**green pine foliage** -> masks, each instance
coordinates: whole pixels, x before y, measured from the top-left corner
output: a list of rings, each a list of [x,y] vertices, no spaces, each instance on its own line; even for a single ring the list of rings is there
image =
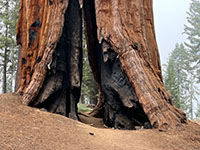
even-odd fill
[[[188,24],[184,26],[186,27],[184,29],[184,33],[187,37],[187,42],[185,42],[183,46],[183,44],[176,44],[176,46],[169,58],[169,60],[164,78],[165,84],[166,87],[171,94],[175,104],[178,108],[180,108],[186,112],[188,117],[193,120],[195,112],[196,111],[198,116],[200,108],[195,109],[200,97],[199,82],[200,84],[200,1],[198,0],[191,0],[191,4],[188,13],[187,11],[188,16],[187,18]]]
[[[17,66],[18,48],[16,45],[16,39],[15,41],[17,18],[19,5],[19,1],[13,0],[0,0],[0,8],[1,6],[0,13],[0,61],[0,77],[2,84],[2,91],[5,93],[14,91],[15,77]]]
[[[181,106],[180,93],[178,92],[180,92],[178,83],[177,78],[177,76],[175,70],[174,60],[171,58],[170,57],[167,67],[166,74],[164,78],[165,85],[167,90],[171,93],[172,97],[172,99],[174,103],[176,106],[176,107],[180,108]]]
[[[164,76],[164,81],[166,89],[171,93],[173,102],[174,102],[175,106],[181,109],[186,112],[187,116],[191,119],[195,118],[194,117],[194,106],[198,101],[198,96],[200,95],[198,87],[195,81],[195,77],[193,73],[193,67],[191,67],[191,56],[189,50],[186,49],[183,44],[179,44],[177,43],[175,48],[170,55],[166,70]]]
[[[200,117],[200,104],[198,103],[197,107],[197,111],[196,115],[199,119]]]
[[[86,104],[78,103],[78,111],[81,112],[88,112],[92,111],[92,108],[88,107]]]
[[[188,23],[189,24],[185,25],[184,33],[187,37],[188,42],[185,42],[185,44],[189,51],[191,65],[192,67],[193,76],[194,76],[196,82],[200,83],[200,1],[198,0],[192,0],[192,2],[190,6],[188,13],[187,11],[188,16],[187,19]]]
[[[193,117],[193,111],[194,113],[193,107],[194,103],[198,102],[199,96],[200,96],[200,92],[198,84],[200,83],[200,1],[198,0],[192,0],[189,10],[187,13],[188,15],[187,19],[188,23],[189,24],[185,25],[184,33],[187,37],[187,42],[185,42],[185,44],[188,50],[188,55],[191,57],[189,58],[190,64],[190,70],[188,71],[190,75],[188,76],[190,77],[189,94],[188,98],[191,106],[190,109],[190,114],[192,119]]]
[[[167,66],[166,71],[164,75],[164,81],[166,89],[171,93],[173,102],[176,106],[177,107],[185,111],[187,111],[188,108],[187,103],[187,95],[189,86],[188,73],[187,74],[189,67],[188,55],[186,50],[183,44],[179,44],[177,43],[175,48],[172,52],[169,58],[169,61]]]

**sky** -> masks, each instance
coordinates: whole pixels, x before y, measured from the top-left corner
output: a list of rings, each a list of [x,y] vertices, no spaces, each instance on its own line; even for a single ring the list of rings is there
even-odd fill
[[[178,41],[178,43],[182,43],[186,41],[186,36],[182,34],[184,30],[184,26],[187,22],[186,18],[187,16],[186,12],[189,10],[189,6],[191,2],[191,0],[153,0],[154,4],[154,18],[156,34],[156,37],[159,49],[161,61],[162,64],[166,64],[167,61],[170,53],[175,47],[175,45]]]

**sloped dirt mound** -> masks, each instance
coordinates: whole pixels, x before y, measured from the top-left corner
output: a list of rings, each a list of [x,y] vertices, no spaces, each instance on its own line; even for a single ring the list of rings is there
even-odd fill
[[[90,126],[67,118],[62,116],[38,110],[38,109],[28,107],[21,104],[21,97],[14,94],[5,94],[0,96],[0,150],[70,150],[199,150],[200,146],[200,126],[194,123],[190,122],[182,127],[177,128],[176,130],[172,130],[165,132],[160,132],[157,130],[143,130],[131,131],[119,130],[96,128]],[[89,121],[89,125],[93,123]]]

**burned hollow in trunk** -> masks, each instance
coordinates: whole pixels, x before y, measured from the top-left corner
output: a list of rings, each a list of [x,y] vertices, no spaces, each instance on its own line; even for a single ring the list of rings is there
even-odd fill
[[[78,0],[69,0],[68,8],[65,14],[64,20],[65,18],[64,26],[62,30],[62,34],[56,47],[53,53],[52,62],[48,65],[48,69],[43,85],[34,101],[32,101],[29,105],[39,108],[43,108],[50,112],[57,113],[69,117],[73,119],[78,120],[77,111],[77,103],[79,102],[80,94],[81,83],[82,73],[82,34],[82,23],[81,12]]]
[[[121,64],[119,60],[118,55],[112,48],[110,44],[103,39],[100,44],[97,35],[97,28],[95,10],[95,5],[94,1],[84,0],[83,8],[84,14],[85,27],[87,43],[88,47],[88,55],[91,68],[93,72],[95,78],[99,86],[99,90],[100,92],[99,97],[99,101],[96,107],[92,112],[91,115],[103,118],[105,124],[109,127],[124,129],[135,129],[135,126],[145,126],[145,128],[151,128],[150,122],[149,122],[148,118],[144,112],[136,96],[133,88],[125,73],[121,67]]]
[[[98,84],[100,94],[98,103],[91,115],[103,117],[106,126],[125,129],[135,129],[135,126],[144,126],[162,129],[167,129],[170,127],[175,127],[186,121],[185,113],[173,106],[171,102],[171,97],[165,88],[162,79],[159,54],[156,42],[153,19],[152,0],[145,0],[142,2],[138,0],[129,1],[125,0],[112,0],[108,1],[102,0],[83,0],[83,6],[84,18],[90,65],[95,79]],[[82,74],[82,42],[82,20],[81,9],[82,5],[79,0],[45,1],[41,0],[35,1],[29,1],[21,0],[19,17],[17,29],[17,40],[21,47],[20,66],[19,85],[16,91],[23,95],[24,104],[40,108],[44,108],[51,112],[58,113],[74,119],[78,119],[77,112],[77,104],[80,97],[80,90]]]
[[[139,103],[131,84],[128,79],[125,73],[121,68],[121,65],[117,54],[112,48],[109,43],[105,42],[107,41],[102,41],[101,70],[101,81],[102,89],[104,97],[104,122],[107,126],[116,128],[121,129],[135,129],[135,126],[145,126],[145,128],[151,128],[151,126],[147,117]]]

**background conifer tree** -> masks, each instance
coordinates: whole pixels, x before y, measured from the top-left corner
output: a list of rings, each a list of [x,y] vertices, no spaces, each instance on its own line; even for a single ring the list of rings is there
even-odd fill
[[[13,0],[0,0],[1,9],[0,10],[0,25],[1,29],[0,36],[0,77],[2,84],[2,92],[4,93],[9,92],[13,92],[14,90],[15,80],[15,76],[17,68],[18,47],[16,45],[16,39],[15,41],[16,33],[16,27],[19,4],[19,1]]]

